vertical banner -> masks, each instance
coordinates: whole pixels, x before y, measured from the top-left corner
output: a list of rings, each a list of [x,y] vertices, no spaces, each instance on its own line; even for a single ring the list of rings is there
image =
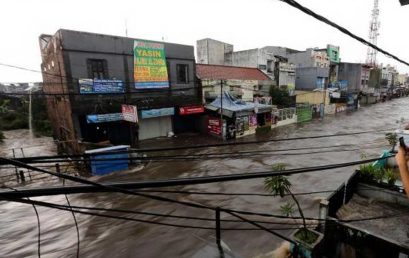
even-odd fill
[[[134,74],[135,88],[138,89],[166,88],[169,87],[168,74],[165,53],[163,44],[159,43],[144,41],[134,40]]]
[[[123,118],[124,120],[129,122],[136,123],[138,122],[137,107],[133,105],[128,105],[122,104],[122,112]]]

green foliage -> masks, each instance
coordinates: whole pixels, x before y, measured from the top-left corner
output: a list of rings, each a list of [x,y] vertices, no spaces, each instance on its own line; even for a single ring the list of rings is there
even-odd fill
[[[291,184],[286,176],[277,175],[279,176],[272,176],[265,179],[264,183],[265,189],[271,193],[275,196],[280,195],[280,197],[284,197],[286,193],[290,195],[296,205],[300,215],[303,221],[303,227],[300,231],[302,232],[299,238],[302,241],[306,242],[310,241],[310,237],[309,230],[307,229],[305,217],[300,205],[297,199],[294,194],[290,191]],[[287,202],[286,204],[280,207],[282,212],[286,216],[290,216],[294,213],[293,204]],[[277,163],[272,166],[273,171],[282,171],[286,169],[286,164],[282,163]],[[313,242],[317,239],[316,237]]]
[[[0,99],[0,113],[4,114],[8,112],[9,111],[9,107],[10,101],[9,99]]]
[[[384,179],[387,183],[390,186],[394,186],[397,180],[397,176],[392,169],[385,169],[384,174]]]
[[[282,171],[286,169],[286,164],[284,163],[277,163],[273,165],[272,166],[272,170],[275,171]]]
[[[294,236],[304,242],[308,244],[312,244],[313,243],[317,240],[319,236],[315,233],[305,228],[301,229],[294,235]]]
[[[363,181],[373,181],[374,179],[374,174],[375,168],[370,164],[363,164],[359,166],[359,171],[360,177],[361,177]]]
[[[294,97],[290,96],[288,90],[286,89],[280,89],[279,87],[275,86],[271,86],[270,89],[270,95],[272,98],[272,103],[273,105],[277,105],[280,108],[290,107],[294,106],[295,102]]]
[[[397,176],[392,169],[388,168],[389,169],[378,169],[374,167],[370,164],[366,165],[360,165],[359,174],[361,179],[365,182],[386,183],[390,186],[391,186],[395,185],[397,178]]]
[[[28,99],[24,98],[18,99],[14,99],[11,105],[11,99],[4,98],[0,100],[0,130],[28,129],[28,115],[29,117],[28,110]],[[51,136],[51,125],[48,119],[46,111],[46,106],[44,98],[38,98],[33,96],[32,101],[33,129],[36,135],[40,135]]]
[[[284,216],[291,217],[293,215],[294,211],[294,204],[289,202],[287,202],[287,203],[281,206],[280,205],[281,212]]]
[[[291,188],[291,184],[286,176],[272,176],[271,177],[267,177],[264,182],[265,188],[265,189],[271,193],[275,196],[280,195],[280,197],[284,197],[286,193],[288,193],[290,186]],[[286,165],[283,163],[277,163],[272,166],[272,170],[275,171],[281,171],[285,170]]]
[[[1,114],[0,117],[0,130],[7,130],[24,129],[28,128],[28,121],[27,114],[22,112],[20,110],[18,111],[11,111],[5,114]]]
[[[384,174],[384,170],[382,169],[374,169],[373,172],[373,180],[378,183],[382,183],[383,182]]]
[[[265,185],[265,189],[271,193],[275,196],[279,195],[280,197],[284,197],[287,192],[288,194],[288,188],[292,186],[288,179],[284,176],[273,176],[265,179],[264,184]]]

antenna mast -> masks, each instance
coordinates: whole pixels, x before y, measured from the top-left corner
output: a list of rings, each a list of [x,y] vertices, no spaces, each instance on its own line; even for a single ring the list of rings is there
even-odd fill
[[[379,34],[380,23],[379,20],[379,0],[374,0],[374,8],[373,8],[371,17],[369,35],[369,40],[373,45],[377,45],[377,41]],[[377,66],[377,50],[374,49],[370,47],[368,47],[366,63],[371,66],[373,67]]]

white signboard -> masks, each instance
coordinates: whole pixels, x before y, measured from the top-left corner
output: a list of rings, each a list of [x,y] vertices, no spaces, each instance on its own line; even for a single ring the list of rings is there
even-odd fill
[[[127,105],[123,104],[122,106],[122,110],[123,118],[124,120],[129,122],[136,123],[138,122],[137,107],[133,105]]]

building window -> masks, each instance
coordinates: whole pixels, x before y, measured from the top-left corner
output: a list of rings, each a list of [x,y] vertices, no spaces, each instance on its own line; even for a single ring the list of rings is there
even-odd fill
[[[265,65],[258,65],[258,69],[263,70],[267,70],[267,66]]]
[[[177,83],[180,84],[185,84],[189,83],[189,66],[186,64],[178,64],[176,65],[177,79]]]
[[[272,60],[268,60],[267,63],[267,71],[268,73],[272,73],[273,71],[273,61]]]
[[[87,65],[88,73],[88,77],[94,79],[107,79],[109,78],[108,74],[107,61],[103,59],[87,59]]]

